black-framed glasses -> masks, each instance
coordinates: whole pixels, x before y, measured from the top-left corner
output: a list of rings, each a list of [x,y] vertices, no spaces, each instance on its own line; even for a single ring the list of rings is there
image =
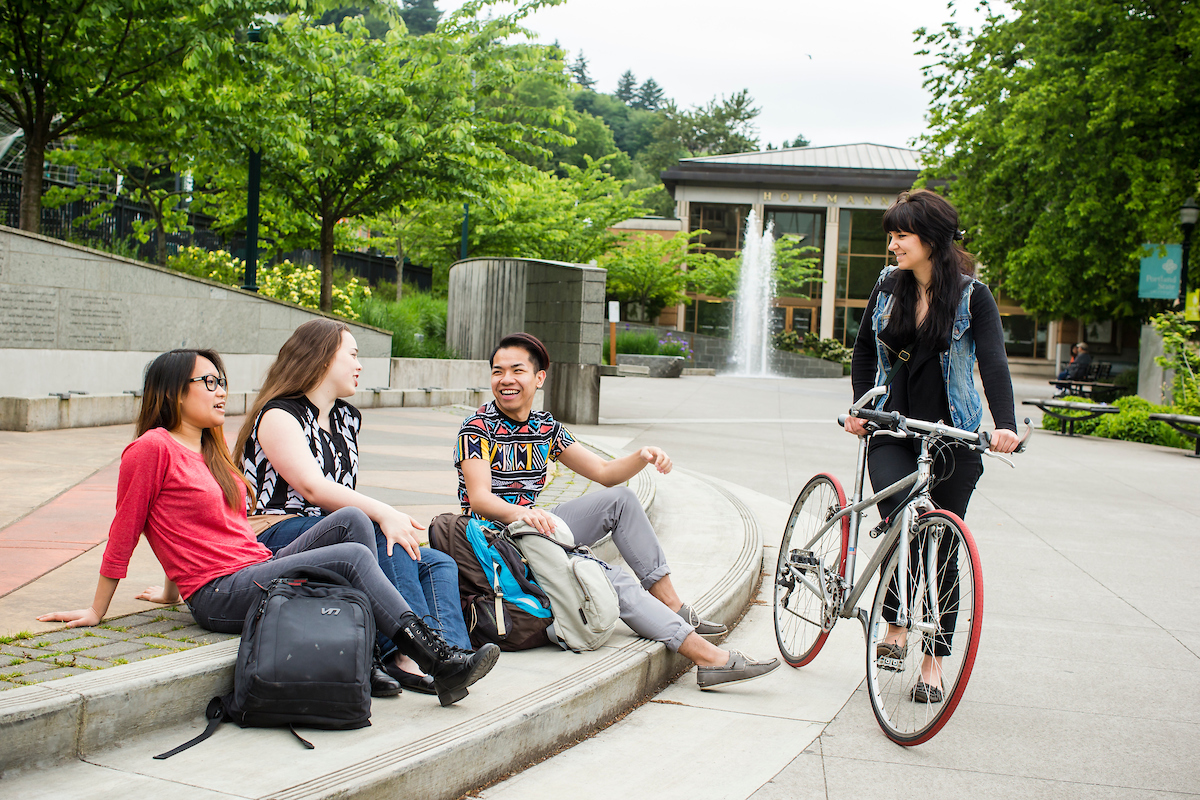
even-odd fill
[[[227,379],[223,376],[218,376],[210,374],[190,379],[188,383],[203,381],[207,390],[215,392],[218,386],[223,389],[227,389]]]

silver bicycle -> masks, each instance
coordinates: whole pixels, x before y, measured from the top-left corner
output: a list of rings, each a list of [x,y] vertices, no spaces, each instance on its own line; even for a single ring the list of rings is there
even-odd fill
[[[777,640],[785,662],[796,668],[813,661],[839,618],[858,618],[863,625],[867,648],[866,665],[868,692],[875,716],[887,737],[906,747],[928,741],[947,723],[961,699],[974,664],[982,626],[983,588],[979,555],[971,532],[957,515],[936,508],[930,498],[935,455],[943,443],[960,442],[1013,466],[1012,460],[988,450],[989,436],[864,407],[887,390],[876,386],[851,407],[849,414],[868,422],[869,436],[860,437],[853,493],[849,503],[836,476],[818,473],[801,490],[786,524],[775,573],[774,617]],[[921,441],[916,471],[864,500],[863,495],[869,437],[888,436]],[[906,493],[894,512],[868,533],[872,538],[883,537],[857,583],[855,568],[860,522],[868,508],[901,493]],[[876,572],[879,577],[870,609],[856,607]],[[1022,452],[1032,431],[1029,418],[1017,452]]]

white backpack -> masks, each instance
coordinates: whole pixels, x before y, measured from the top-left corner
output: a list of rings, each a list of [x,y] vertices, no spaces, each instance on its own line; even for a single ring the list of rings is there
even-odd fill
[[[550,601],[555,623],[546,632],[565,649],[580,651],[597,649],[605,644],[612,634],[619,616],[619,605],[616,591],[607,577],[601,561],[585,546],[577,545],[568,525],[554,516],[556,528],[550,536],[545,535],[523,522],[518,521],[508,526],[508,533],[528,564],[538,585],[545,591]]]

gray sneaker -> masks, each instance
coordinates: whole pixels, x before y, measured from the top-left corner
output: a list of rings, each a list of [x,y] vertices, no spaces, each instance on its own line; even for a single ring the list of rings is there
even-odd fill
[[[702,619],[686,602],[680,608],[677,613],[686,622],[694,628],[696,633],[703,637],[718,637],[728,633],[728,627],[720,623]]]
[[[700,690],[709,690],[724,686],[745,682],[764,676],[779,667],[779,660],[774,658],[764,662],[756,661],[737,651],[730,651],[730,658],[724,667],[698,666],[697,681]]]

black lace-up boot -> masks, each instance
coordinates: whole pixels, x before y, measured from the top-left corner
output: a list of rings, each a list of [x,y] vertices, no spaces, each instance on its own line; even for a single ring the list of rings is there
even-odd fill
[[[488,673],[497,662],[500,651],[496,645],[489,643],[474,652],[451,646],[422,620],[410,611],[400,617],[401,627],[393,639],[400,651],[414,660],[421,669],[433,678],[441,706],[448,706],[467,696],[467,688]]]

